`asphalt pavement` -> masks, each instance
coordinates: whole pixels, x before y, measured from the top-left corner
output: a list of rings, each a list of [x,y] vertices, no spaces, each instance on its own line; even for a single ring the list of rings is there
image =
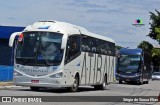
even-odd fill
[[[1,85],[0,90],[0,96],[27,96],[25,97],[34,96],[38,96],[36,97],[43,96],[56,96],[54,97],[50,97],[54,99],[53,100],[57,98],[59,100],[63,100],[64,96],[69,97],[68,99],[73,101],[74,99],[78,101],[79,102],[54,102],[30,103],[0,103],[0,105],[24,105],[22,104],[29,105],[27,104],[34,105],[76,105],[74,104],[83,105],[87,105],[85,104],[94,105],[160,105],[160,103],[154,102],[146,102],[148,101],[140,102],[131,102],[127,101],[119,102],[114,102],[115,101],[118,96],[123,97],[124,95],[124,99],[126,96],[134,96],[138,97],[145,96],[154,96],[158,97],[160,93],[160,81],[150,81],[149,84],[144,84],[142,85],[125,83],[123,84],[115,83],[107,85],[106,89],[104,90],[96,90],[92,87],[88,86],[82,87],[80,87],[78,92],[74,93],[69,92],[65,89],[46,89],[44,88],[38,91],[31,91],[29,87],[14,86],[14,85],[2,87]],[[105,96],[115,96],[113,97],[108,97],[108,98],[112,98],[111,101],[114,101],[112,102],[84,102],[90,98],[90,96],[95,96],[97,99],[97,101],[99,97],[106,98]],[[94,100],[89,100],[91,101],[95,101],[96,99]],[[81,97],[76,97],[76,96],[80,96]],[[88,98],[85,96],[89,96]]]

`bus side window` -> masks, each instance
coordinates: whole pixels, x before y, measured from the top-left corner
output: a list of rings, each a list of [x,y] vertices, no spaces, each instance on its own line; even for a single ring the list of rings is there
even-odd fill
[[[81,48],[82,46],[82,51],[86,52],[90,52],[91,50],[91,38],[87,36],[83,35],[82,38],[82,44]]]
[[[73,36],[69,36],[67,42],[66,52],[65,61],[67,63],[77,57],[80,52],[80,36],[78,35],[71,35]]]

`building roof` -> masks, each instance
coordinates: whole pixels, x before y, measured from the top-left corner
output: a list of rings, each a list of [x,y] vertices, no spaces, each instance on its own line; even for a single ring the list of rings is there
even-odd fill
[[[7,38],[8,39],[12,33],[17,32],[18,32],[22,31],[25,27],[11,26],[0,26],[0,38]]]

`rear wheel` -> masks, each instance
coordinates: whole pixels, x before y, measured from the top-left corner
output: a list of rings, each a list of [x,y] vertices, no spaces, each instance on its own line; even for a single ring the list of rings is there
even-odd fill
[[[69,87],[68,90],[72,92],[74,92],[78,91],[79,82],[79,78],[76,76],[73,83],[72,87]]]
[[[122,84],[122,80],[119,80],[119,84]]]
[[[105,90],[107,83],[107,77],[105,76],[102,84],[100,85],[96,85],[93,87],[97,90]]]
[[[34,91],[37,91],[41,88],[37,87],[30,87],[30,89]]]
[[[146,84],[149,84],[149,81],[146,81]]]
[[[141,85],[143,84],[143,79],[141,77],[140,80],[138,84]]]

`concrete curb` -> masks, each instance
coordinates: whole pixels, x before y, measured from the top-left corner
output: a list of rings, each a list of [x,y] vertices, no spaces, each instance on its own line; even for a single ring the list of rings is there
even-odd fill
[[[14,85],[13,82],[0,82],[0,86],[9,86]]]
[[[0,87],[1,89],[4,88],[16,86],[12,83],[14,82],[0,82]]]
[[[2,89],[6,89],[13,88],[22,87],[20,86],[12,85],[14,86],[0,86],[0,91]]]

